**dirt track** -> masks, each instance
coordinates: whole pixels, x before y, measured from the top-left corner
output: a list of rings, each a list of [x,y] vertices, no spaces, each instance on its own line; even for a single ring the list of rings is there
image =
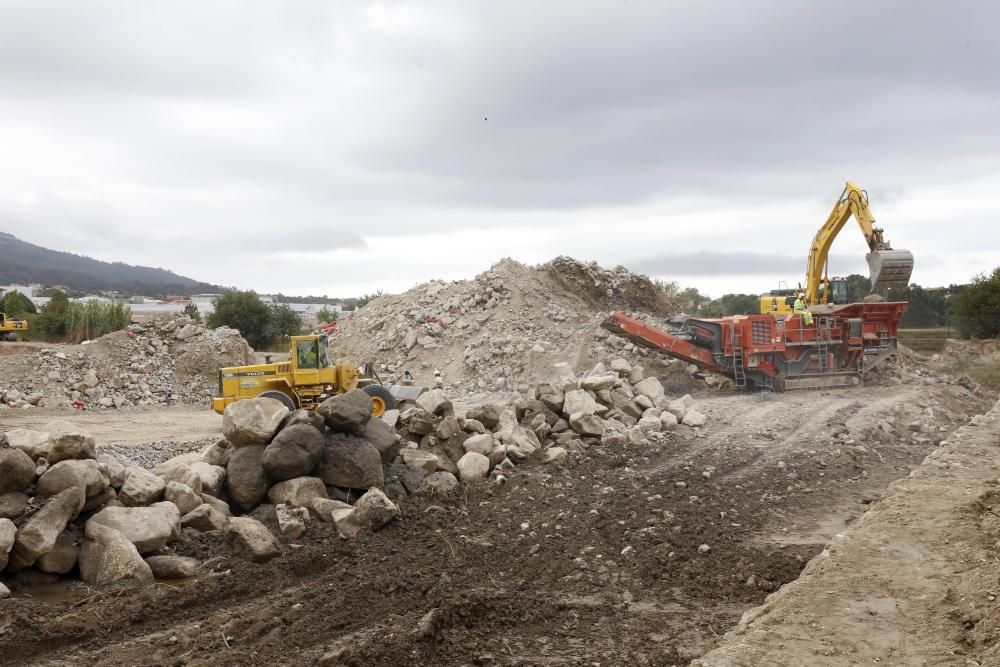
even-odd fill
[[[157,441],[192,442],[219,435],[221,431],[222,417],[206,407],[178,406],[157,406],[117,411],[84,411],[74,412],[63,409],[35,409],[0,412],[0,430],[23,427],[44,430],[45,425],[53,421],[68,420],[85,427],[100,444],[139,444]]]
[[[402,504],[403,518],[380,532],[344,542],[325,524],[312,523],[307,537],[267,565],[255,565],[233,556],[211,563],[216,573],[182,585],[160,585],[119,595],[85,590],[53,607],[26,597],[8,603],[0,627],[0,652],[6,664],[199,665],[310,664],[332,651],[341,655],[322,664],[388,665],[685,664],[706,652],[750,608],[762,602],[768,592],[793,579],[829,538],[857,518],[891,481],[905,476],[945,435],[991,403],[958,387],[933,385],[780,395],[768,400],[742,393],[705,398],[701,404],[712,420],[704,430],[678,429],[667,446],[619,451],[593,447],[563,468],[526,464],[503,487],[478,486],[444,499],[411,498]],[[176,552],[206,557],[221,552],[211,534],[177,545]],[[907,425],[919,418],[945,431],[913,432]]]

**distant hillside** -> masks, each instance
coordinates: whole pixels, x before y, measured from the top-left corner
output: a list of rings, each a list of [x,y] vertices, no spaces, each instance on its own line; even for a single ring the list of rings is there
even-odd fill
[[[18,283],[23,284],[40,283],[47,286],[60,285],[70,288],[89,291],[114,290],[122,293],[154,296],[171,294],[182,295],[222,291],[219,287],[185,277],[163,269],[130,265],[118,262],[109,263],[70,253],[51,250],[22,241],[9,234],[0,232],[0,284]]]

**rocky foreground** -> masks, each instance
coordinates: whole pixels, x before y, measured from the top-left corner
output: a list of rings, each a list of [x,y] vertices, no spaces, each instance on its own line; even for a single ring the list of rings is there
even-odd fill
[[[77,575],[91,585],[194,576],[203,570],[202,560],[171,555],[168,545],[209,533],[224,536],[230,548],[255,561],[266,561],[281,552],[283,542],[299,539],[313,520],[331,522],[343,538],[355,537],[361,530],[377,530],[399,517],[398,504],[410,494],[445,494],[462,484],[503,484],[530,457],[559,466],[594,444],[619,448],[649,444],[680,424],[695,428],[706,422],[689,396],[668,401],[660,381],[616,358],[578,380],[564,363],[554,367],[555,380],[512,395],[507,402],[472,406],[461,416],[441,389],[423,394],[414,407],[373,419],[368,395],[358,389],[326,400],[317,411],[290,411],[273,399],[244,400],[228,407],[223,419],[223,438],[199,451],[178,455],[148,470],[118,455],[100,450],[89,433],[66,422],[55,422],[43,432],[19,428],[0,435],[0,571],[13,585],[38,579],[32,575]],[[9,595],[9,589],[0,582],[0,595]],[[279,538],[265,524],[278,525]]]

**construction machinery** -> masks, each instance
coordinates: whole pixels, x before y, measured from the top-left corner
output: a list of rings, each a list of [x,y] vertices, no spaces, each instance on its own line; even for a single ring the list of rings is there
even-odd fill
[[[7,317],[5,313],[0,312],[0,340],[4,340],[14,342],[18,340],[18,334],[28,331],[28,324],[27,320]]]
[[[883,229],[875,226],[875,220],[870,210],[867,192],[852,182],[848,181],[825,222],[815,235],[809,250],[805,285],[797,289],[784,289],[774,290],[760,297],[760,313],[791,314],[798,291],[804,292],[805,303],[809,306],[824,305],[846,305],[848,301],[847,284],[844,278],[829,278],[828,261],[830,247],[851,216],[856,220],[869,246],[869,252],[866,257],[869,268],[873,293],[884,297],[890,289],[905,288],[909,283],[914,263],[913,255],[908,250],[894,250],[884,237]]]
[[[328,354],[328,337],[323,334],[290,337],[290,359],[282,362],[223,368],[218,371],[219,395],[213,399],[212,408],[221,415],[228,405],[241,399],[267,397],[279,400],[291,410],[299,408],[313,408],[331,396],[360,388],[372,398],[372,415],[381,416],[385,411],[396,408],[396,400],[392,392],[380,383],[373,365],[367,364],[361,370],[353,364],[332,364]]]

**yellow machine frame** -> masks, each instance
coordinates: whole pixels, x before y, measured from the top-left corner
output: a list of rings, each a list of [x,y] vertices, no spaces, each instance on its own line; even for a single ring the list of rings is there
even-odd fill
[[[22,333],[28,330],[28,324],[27,320],[11,318],[8,318],[5,313],[0,313],[0,339],[10,337],[11,340],[16,340],[17,333]]]
[[[267,392],[280,392],[296,407],[313,407],[327,397],[354,389],[362,385],[364,381],[357,367],[349,364],[332,364],[327,356],[327,336],[293,336],[290,340],[290,361],[224,368],[219,370],[219,396],[213,399],[213,410],[222,414],[228,405],[238,400],[257,397]],[[378,412],[378,402],[373,395],[373,412]]]

